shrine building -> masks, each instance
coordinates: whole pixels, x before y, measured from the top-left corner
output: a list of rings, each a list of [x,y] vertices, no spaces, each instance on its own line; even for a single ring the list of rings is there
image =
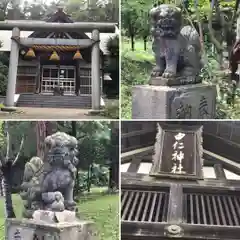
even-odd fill
[[[57,32],[51,32],[50,30],[42,31],[20,31],[20,38],[31,39],[54,39],[59,42],[53,45],[42,44],[37,41],[30,46],[19,43],[19,55],[15,93],[15,104],[18,106],[54,107],[91,108],[92,88],[91,72],[92,56],[92,46],[81,46],[81,44],[73,45],[69,45],[63,44],[65,39],[90,40],[92,33],[83,32],[81,29],[76,31],[71,32],[69,31]],[[100,84],[101,104],[104,104],[102,98],[102,86],[105,81],[112,81],[108,73],[104,72],[103,65],[108,53],[106,44],[109,39],[118,33],[104,33],[100,32],[99,37],[100,56],[99,60],[100,76]],[[73,23],[73,20],[61,9],[60,9],[44,21],[51,23]],[[11,43],[12,31],[1,30],[0,33],[0,40],[2,44],[0,51],[7,52],[11,52]],[[31,21],[34,23],[41,23],[41,21]],[[15,22],[25,22],[24,19]],[[59,97],[52,98],[57,95]],[[62,40],[60,44],[59,39]]]
[[[144,122],[138,121],[122,122],[121,145],[121,240],[141,240],[145,239],[152,240],[177,240],[239,240],[240,229],[240,164],[239,160],[240,148],[240,123],[235,121],[224,121],[180,122],[158,122],[150,121]]]

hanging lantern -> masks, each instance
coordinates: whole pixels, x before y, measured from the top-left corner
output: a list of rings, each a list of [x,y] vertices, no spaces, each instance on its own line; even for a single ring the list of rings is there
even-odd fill
[[[30,47],[28,51],[25,56],[25,57],[29,57],[34,58],[36,57],[34,50],[31,48]]]
[[[73,57],[74,60],[81,59],[82,59],[82,56],[79,50],[77,50]]]
[[[59,61],[60,59],[60,58],[56,51],[53,51],[52,55],[51,55],[49,60],[54,61]]]

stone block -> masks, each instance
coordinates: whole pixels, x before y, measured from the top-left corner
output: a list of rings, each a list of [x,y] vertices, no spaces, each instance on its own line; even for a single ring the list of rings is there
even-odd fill
[[[42,221],[51,223],[58,222],[74,222],[77,220],[76,216],[76,212],[72,211],[65,210],[61,212],[57,212],[42,210],[36,210],[33,214],[33,219],[37,221]]]
[[[96,231],[92,222],[82,221],[78,220],[78,221],[67,223],[69,222],[51,223],[43,221],[37,221],[33,219],[6,219],[6,240],[14,240],[12,239],[21,240],[79,240],[97,240],[97,236]]]
[[[132,108],[132,118],[135,119],[211,119],[215,118],[216,92],[216,86],[212,85],[211,86],[203,84],[194,84],[190,85],[186,85],[173,87],[165,86],[139,85],[133,87]]]

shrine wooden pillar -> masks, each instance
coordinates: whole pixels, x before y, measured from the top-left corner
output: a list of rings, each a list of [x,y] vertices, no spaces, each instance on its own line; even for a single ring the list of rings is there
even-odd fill
[[[76,72],[75,87],[75,93],[78,97],[79,94],[80,86],[80,61],[78,58],[76,61]]]
[[[37,66],[37,72],[35,80],[36,86],[36,93],[40,93],[41,91],[41,61],[40,56],[37,56],[38,65]]]

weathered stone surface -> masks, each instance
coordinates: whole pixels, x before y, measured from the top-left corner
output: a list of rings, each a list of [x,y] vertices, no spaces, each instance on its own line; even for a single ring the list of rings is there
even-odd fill
[[[59,222],[74,222],[77,220],[76,215],[77,214],[73,211],[69,211],[65,210],[61,212],[57,212],[42,210],[36,210],[33,214],[33,219],[37,221],[42,221],[54,223]]]
[[[78,163],[78,159],[76,158],[77,150],[77,139],[63,132],[57,132],[45,138],[45,152],[44,161],[37,157],[33,157],[25,166],[24,177],[21,189],[21,196],[24,201],[24,217],[31,218],[34,211],[39,209],[46,210],[50,210],[58,212],[66,210],[74,211],[76,204],[73,199],[73,190],[76,171],[76,166]]]
[[[216,89],[214,85],[210,86],[202,84],[194,84],[188,85],[175,87],[163,86],[156,86],[144,85],[134,86],[132,96],[133,96],[132,103],[132,118],[135,119],[211,119],[215,117]]]
[[[152,38],[153,36],[153,44],[152,48],[155,56],[156,64],[151,75],[154,78],[151,84],[155,85],[154,77],[162,76],[163,85],[173,85],[192,84],[198,76],[202,66],[201,59],[201,46],[198,32],[191,26],[182,26],[182,17],[181,10],[174,5],[166,4],[161,4],[155,7],[150,11]],[[173,79],[177,76],[191,78],[191,81],[186,81],[187,78],[177,81],[179,80]],[[168,81],[164,81],[169,78],[174,80]]]
[[[50,223],[46,222],[27,219],[20,220],[14,219],[6,219],[6,240],[11,240],[15,239],[22,240],[31,240],[36,239],[43,240],[41,239],[48,240],[97,240],[97,233],[94,226],[93,222],[81,221],[77,221],[69,223],[68,222],[56,223]]]
[[[189,77],[184,76],[180,76],[172,78],[165,78],[160,76],[158,77],[151,77],[149,83],[149,85],[158,86],[175,86],[191,84],[201,83],[201,79],[199,77],[187,76]]]
[[[55,217],[55,212],[51,211],[36,210],[37,211],[34,211],[33,215],[33,219],[36,221],[42,222],[41,221],[52,223],[56,222]]]

